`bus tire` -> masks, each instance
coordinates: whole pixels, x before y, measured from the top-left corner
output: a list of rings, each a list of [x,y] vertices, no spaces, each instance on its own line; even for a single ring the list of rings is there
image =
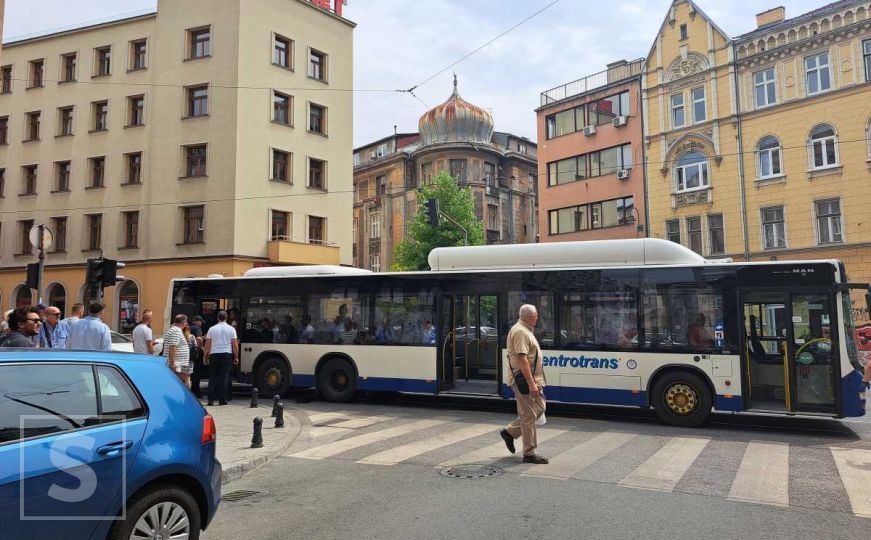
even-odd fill
[[[289,369],[287,364],[283,359],[273,356],[265,359],[259,366],[256,375],[256,385],[260,395],[270,398],[275,395],[284,395],[289,391],[291,379]]]
[[[318,372],[317,385],[318,390],[325,400],[332,402],[347,402],[351,400],[355,394],[357,385],[357,375],[355,369],[348,360],[341,358],[330,358],[324,363]]]
[[[673,371],[663,375],[656,380],[652,390],[652,403],[657,414],[662,421],[670,425],[685,427],[696,427],[704,423],[708,418],[711,412],[713,401],[709,387],[702,378],[695,374],[685,371]]]

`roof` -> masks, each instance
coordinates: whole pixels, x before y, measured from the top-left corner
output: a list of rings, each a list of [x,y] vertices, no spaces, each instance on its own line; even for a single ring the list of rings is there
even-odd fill
[[[144,363],[156,363],[165,364],[165,358],[158,356],[148,355],[125,352],[113,351],[55,350],[44,348],[0,348],[0,363],[7,362],[33,361],[46,362],[56,361],[73,362],[107,363],[119,365],[132,362],[140,361]]]
[[[130,12],[101,19],[94,20],[79,24],[41,31],[23,35],[9,37],[3,43],[3,47],[16,46],[31,41],[51,38],[67,34],[91,30],[97,28],[125,23],[143,19],[155,17],[158,12],[154,9],[147,9]]]
[[[701,15],[703,19],[709,22],[713,28],[723,36],[728,42],[731,38],[725,31],[694,2],[691,0],[674,0],[671,4],[656,34],[657,37],[663,30],[666,24],[668,24],[670,19],[671,11],[675,4],[686,2],[691,6],[697,14]],[[658,39],[655,38],[645,58],[649,59],[658,43]]]
[[[793,26],[802,22],[814,19],[830,11],[836,11],[854,4],[865,4],[860,0],[839,0],[811,11],[792,18],[787,18],[780,22],[770,24],[738,36],[733,39],[738,40],[742,40],[771,32],[783,28],[787,28]]]

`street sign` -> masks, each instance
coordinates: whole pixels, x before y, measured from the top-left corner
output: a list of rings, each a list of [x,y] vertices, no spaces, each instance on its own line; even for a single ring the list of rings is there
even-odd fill
[[[46,225],[36,225],[29,230],[29,241],[33,247],[44,250],[49,248],[53,242],[53,233]],[[42,231],[40,235],[40,230]]]

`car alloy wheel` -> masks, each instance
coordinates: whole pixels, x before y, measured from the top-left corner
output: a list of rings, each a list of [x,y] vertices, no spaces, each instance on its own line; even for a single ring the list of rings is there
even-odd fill
[[[183,506],[175,502],[161,502],[152,506],[141,515],[130,534],[130,540],[187,540],[190,536],[190,520]]]

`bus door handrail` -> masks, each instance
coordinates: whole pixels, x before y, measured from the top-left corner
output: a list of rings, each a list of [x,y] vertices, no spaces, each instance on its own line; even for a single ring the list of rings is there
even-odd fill
[[[454,333],[455,332],[451,331],[446,334],[444,341],[443,339],[441,352],[442,356],[443,377],[443,381],[447,381],[446,374],[446,354],[448,341],[453,337]]]

